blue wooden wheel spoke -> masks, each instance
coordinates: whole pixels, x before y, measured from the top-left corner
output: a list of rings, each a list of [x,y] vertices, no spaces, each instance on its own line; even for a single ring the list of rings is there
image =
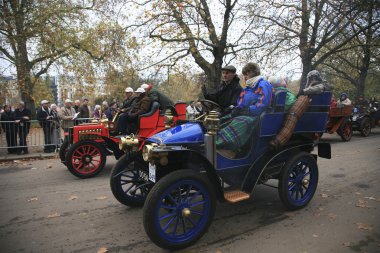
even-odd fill
[[[202,216],[204,215],[204,213],[192,210],[191,211],[192,214],[196,214]]]
[[[299,191],[302,199],[304,196],[303,189],[301,187],[299,190]]]
[[[132,188],[133,186],[134,188],[134,184],[133,184],[130,186],[125,190],[124,191],[127,195],[128,193]]]
[[[201,201],[199,201],[189,205],[191,206],[189,207],[194,207],[205,203],[205,201],[203,200]]]
[[[177,216],[175,216],[171,218],[163,228],[163,231],[166,231],[174,220],[175,218],[176,220]]]
[[[195,222],[190,218],[192,217],[187,217],[186,219],[190,222],[193,227],[197,226],[195,224]]]
[[[172,236],[175,236],[176,234],[177,229],[179,221],[179,217],[177,216],[176,215],[176,220],[175,225],[172,232]]]
[[[176,215],[176,212],[173,212],[166,214],[162,216],[158,219],[160,219],[160,221],[166,219],[175,215]]]
[[[181,220],[183,231],[184,236],[186,234],[186,230],[185,219],[182,217],[180,218]]]
[[[295,182],[293,185],[289,187],[289,191],[294,191],[294,189],[297,185]]]
[[[163,204],[161,204],[161,207],[165,209],[174,210],[176,210],[176,207],[174,206],[170,206]]]
[[[310,175],[310,171],[306,172],[303,176],[303,178],[308,177],[306,176]]]
[[[308,190],[308,189],[309,188],[304,185],[301,186],[305,189],[305,192]]]
[[[189,185],[186,192],[185,197],[185,199],[188,199],[190,192],[192,188],[192,185]]]
[[[189,202],[190,202],[198,196],[200,196],[198,195],[202,193],[201,192],[199,189],[197,192],[192,195],[191,196],[189,200]]]
[[[167,196],[172,203],[177,206],[178,204],[176,200],[175,202],[175,200],[171,194],[168,194]]]

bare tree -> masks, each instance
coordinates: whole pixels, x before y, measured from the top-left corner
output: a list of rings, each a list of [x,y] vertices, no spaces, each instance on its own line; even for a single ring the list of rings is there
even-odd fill
[[[265,57],[279,57],[280,55],[291,58],[295,54],[300,57],[302,65],[302,72],[300,89],[303,88],[306,82],[306,76],[309,71],[315,69],[333,55],[349,49],[347,45],[360,34],[371,26],[379,24],[380,20],[374,21],[371,25],[357,26],[356,30],[350,29],[351,25],[359,17],[363,10],[359,6],[360,1],[332,0],[318,0],[312,1],[304,0],[288,1],[286,2],[278,0],[259,0],[248,5],[251,12],[252,17],[258,19],[257,21],[265,32],[257,43],[262,49],[265,44],[267,47]]]

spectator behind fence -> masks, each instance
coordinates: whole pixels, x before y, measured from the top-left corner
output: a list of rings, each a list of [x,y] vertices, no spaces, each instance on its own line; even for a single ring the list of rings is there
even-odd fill
[[[22,154],[20,153],[24,152],[24,154],[29,154],[26,139],[29,132],[30,126],[31,112],[29,109],[25,108],[25,103],[22,101],[20,101],[17,108],[14,113],[15,115],[15,120],[17,127],[17,131],[19,136],[19,140],[17,154]]]
[[[37,111],[37,119],[39,123],[43,130],[44,136],[44,153],[49,153],[54,152],[55,148],[55,147],[52,140],[54,130],[55,130],[53,126],[53,116],[51,110],[49,106],[49,101],[47,100],[42,100],[41,102],[41,106]]]
[[[101,108],[101,106],[99,105],[95,105],[95,108],[93,113],[92,116],[94,119],[100,119],[102,115]]]
[[[17,129],[16,129],[14,112],[11,111],[11,107],[9,105],[5,105],[3,109],[4,109],[3,114],[2,112],[0,120],[1,122],[1,126],[6,136],[6,138],[8,149],[8,154],[13,154],[17,153]]]
[[[79,112],[79,109],[81,105],[80,104],[80,100],[75,100],[74,103],[73,109],[74,108],[76,113]]]
[[[57,150],[60,146],[62,142],[61,136],[60,123],[60,118],[57,106],[56,104],[51,104],[51,108],[53,127],[53,136],[52,140],[55,145],[55,149]]]
[[[65,107],[62,109],[61,110],[60,115],[59,115],[62,120],[62,127],[65,133],[69,131],[69,128],[71,128],[74,126],[74,122],[75,110],[72,106],[72,102],[70,99],[66,99],[65,102]]]
[[[86,119],[90,118],[90,113],[88,105],[89,100],[86,97],[84,100],[83,98],[83,102],[82,104],[79,108],[79,116],[77,117],[82,118],[86,118]],[[83,122],[87,122],[85,119]]]

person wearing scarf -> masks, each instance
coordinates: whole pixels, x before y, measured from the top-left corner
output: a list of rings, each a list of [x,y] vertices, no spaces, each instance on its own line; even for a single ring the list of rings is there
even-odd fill
[[[273,92],[273,86],[261,76],[259,66],[255,63],[249,63],[243,67],[242,71],[244,78],[246,81],[246,87],[243,89],[237,102],[237,106],[232,110],[231,114],[226,116],[221,119],[221,130],[218,132],[217,137],[216,146],[219,153],[230,158],[234,158],[242,149],[244,145],[248,143],[251,139],[250,137],[257,117],[270,105]]]
[[[54,144],[53,146],[52,138],[54,130],[53,123],[53,115],[51,110],[49,106],[49,101],[45,100],[41,100],[41,108],[38,109],[37,114],[37,119],[39,122],[41,127],[42,127],[44,135],[44,144],[45,142],[44,148],[44,152],[47,153],[54,152],[55,148]]]

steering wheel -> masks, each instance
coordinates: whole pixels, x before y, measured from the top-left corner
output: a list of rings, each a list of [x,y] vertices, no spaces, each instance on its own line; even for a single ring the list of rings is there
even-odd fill
[[[222,108],[216,103],[212,101],[208,100],[199,100],[199,101],[205,109],[206,112],[209,113],[211,111],[221,112],[222,110]]]

